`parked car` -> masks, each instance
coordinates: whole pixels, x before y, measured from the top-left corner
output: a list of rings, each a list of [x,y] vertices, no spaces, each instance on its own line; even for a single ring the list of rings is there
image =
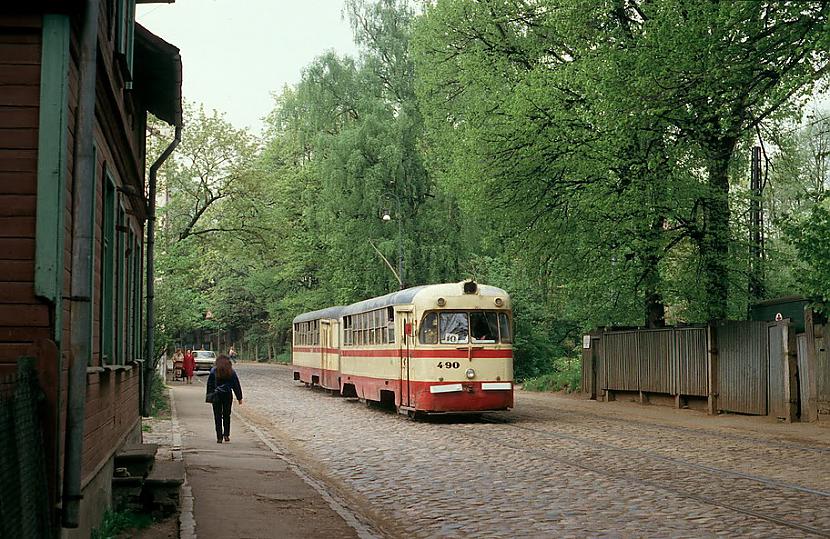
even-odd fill
[[[198,350],[193,352],[194,356],[195,366],[195,371],[204,370],[210,370],[214,366],[216,358],[216,354],[214,351]]]

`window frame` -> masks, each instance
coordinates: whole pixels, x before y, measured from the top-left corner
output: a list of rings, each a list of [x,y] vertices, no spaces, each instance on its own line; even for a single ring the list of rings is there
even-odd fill
[[[420,326],[418,329],[418,343],[422,345],[447,345],[460,344],[497,345],[501,344],[508,345],[513,345],[512,316],[511,311],[488,309],[476,309],[464,310],[450,309],[446,310],[440,309],[432,309],[424,312],[419,321]],[[467,324],[468,337],[466,342],[447,342],[443,341],[442,336],[443,330],[441,320],[441,315],[446,313],[467,314]],[[471,332],[471,315],[474,313],[492,313],[496,315],[497,328],[498,332],[497,339],[479,341],[474,339]],[[425,328],[427,328],[427,319],[434,314],[437,318],[437,324],[438,330],[435,342],[429,342],[424,339]],[[507,334],[507,340],[503,339],[502,320],[506,320]]]

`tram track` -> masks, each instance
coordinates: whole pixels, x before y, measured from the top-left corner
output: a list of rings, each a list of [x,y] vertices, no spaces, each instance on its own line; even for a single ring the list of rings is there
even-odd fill
[[[568,440],[592,447],[601,447],[608,450],[617,452],[642,455],[649,458],[707,472],[707,473],[725,475],[757,482],[778,488],[788,489],[813,495],[830,498],[830,491],[819,490],[743,472],[735,471],[696,463],[685,460],[660,455],[652,451],[620,447],[593,439],[581,438],[577,436],[519,425],[509,421],[502,421],[496,418],[482,417],[482,421],[496,424],[507,425],[550,438]]]
[[[620,418],[581,410],[579,411],[569,411],[569,414],[575,414],[596,419],[601,421],[612,422],[619,424],[643,426],[651,430],[675,432],[687,434],[704,435],[720,439],[727,439],[765,446],[771,448],[803,451],[813,453],[830,455],[830,447],[820,447],[811,445],[795,444],[778,441],[771,441],[767,439],[719,431],[715,434],[708,430],[700,428],[696,428],[674,425],[658,424],[630,418]],[[533,407],[542,410],[551,411],[545,407],[534,403]],[[510,412],[517,417],[526,417],[531,418],[532,416]]]
[[[514,438],[528,443],[511,443],[510,437],[485,435],[457,426],[456,431],[468,437],[500,446],[514,451],[525,452],[567,466],[614,479],[670,493],[676,496],[710,506],[728,510],[819,537],[830,537],[830,528],[796,522],[765,509],[749,508],[730,501],[723,501],[723,497],[702,494],[677,486],[664,480],[643,477],[648,474],[657,475],[668,472],[646,463],[637,463],[633,460],[638,458],[681,466],[704,473],[713,478],[704,482],[710,488],[727,476],[732,483],[718,487],[725,493],[729,493],[734,499],[742,490],[737,481],[749,481],[761,485],[768,490],[790,491],[792,496],[800,496],[803,503],[814,506],[817,515],[825,509],[830,493],[740,472],[734,472],[653,454],[605,445],[600,449],[613,451],[626,457],[621,471],[608,459],[602,459],[601,464],[592,463],[586,458],[569,458],[562,453],[569,452],[573,453],[574,449],[544,447],[533,447],[533,441],[521,436]],[[574,443],[583,446],[590,445],[594,442],[574,436],[553,433],[547,430],[521,426],[489,417],[482,417],[483,422],[518,430],[533,436]],[[634,475],[626,470],[639,467],[641,473]],[[746,499],[757,502],[750,494]],[[695,486],[693,477],[689,486]],[[560,449],[559,455],[554,453],[555,449]],[[596,445],[592,450],[596,453]]]

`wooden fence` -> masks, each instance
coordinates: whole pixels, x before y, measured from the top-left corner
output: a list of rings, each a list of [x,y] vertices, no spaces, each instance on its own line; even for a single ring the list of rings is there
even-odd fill
[[[583,391],[598,399],[611,400],[621,393],[635,394],[642,403],[653,395],[673,396],[678,407],[692,400],[705,400],[707,410],[711,415],[722,411],[761,415],[774,415],[788,421],[796,420],[799,410],[799,392],[796,355],[796,338],[789,321],[780,322],[732,321],[705,326],[601,331],[586,336],[583,345]]]

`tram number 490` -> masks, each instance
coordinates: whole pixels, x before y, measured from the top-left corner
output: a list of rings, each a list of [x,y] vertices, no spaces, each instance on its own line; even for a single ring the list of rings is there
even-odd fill
[[[460,363],[458,362],[453,362],[447,361],[445,362],[439,362],[437,365],[438,368],[455,369],[460,368]]]

